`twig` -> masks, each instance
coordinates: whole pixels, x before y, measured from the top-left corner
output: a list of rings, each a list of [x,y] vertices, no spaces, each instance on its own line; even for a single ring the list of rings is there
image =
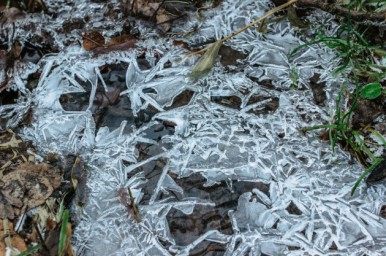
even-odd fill
[[[269,11],[263,15],[263,16],[244,27],[234,32],[222,39],[220,39],[221,42],[225,42],[227,40],[235,36],[253,26],[260,22],[264,21],[266,18],[279,11],[297,2],[299,0],[291,0],[286,3],[279,6]],[[200,50],[186,55],[185,57],[190,57],[196,54],[204,52],[208,50],[212,45],[210,45]]]

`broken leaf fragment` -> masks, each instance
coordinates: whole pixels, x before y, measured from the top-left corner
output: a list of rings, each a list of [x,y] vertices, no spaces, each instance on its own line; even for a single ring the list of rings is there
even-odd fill
[[[213,43],[210,47],[200,59],[193,69],[189,76],[192,80],[195,80],[203,77],[207,75],[214,65],[219,52],[219,50],[222,44],[222,40],[218,40],[217,42]]]

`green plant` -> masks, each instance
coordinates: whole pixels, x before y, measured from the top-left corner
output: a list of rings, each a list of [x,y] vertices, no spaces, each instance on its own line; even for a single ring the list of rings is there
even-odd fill
[[[349,72],[349,77],[355,81],[356,88],[353,94],[349,95],[351,99],[351,105],[347,111],[343,110],[341,105],[342,95],[346,88],[342,87],[336,101],[336,107],[333,119],[329,124],[318,125],[304,129],[305,132],[320,129],[327,129],[329,139],[333,154],[337,144],[339,143],[351,152],[365,168],[364,172],[360,176],[352,188],[351,195],[354,194],[361,181],[383,161],[383,158],[376,157],[366,145],[365,138],[366,134],[364,130],[355,130],[351,129],[350,124],[354,111],[357,106],[359,95],[365,99],[374,99],[386,92],[380,83],[375,81],[382,81],[386,74],[386,67],[379,65],[375,62],[376,57],[386,57],[386,52],[379,46],[373,46],[368,44],[363,35],[352,26],[349,13],[346,24],[340,26],[335,36],[327,36],[320,32],[317,39],[299,46],[292,50],[289,55],[289,58],[293,57],[299,50],[305,47],[316,44],[323,43],[328,47],[335,50],[341,59],[341,65],[334,71],[335,75],[339,74],[348,68]],[[375,0],[343,0],[349,9],[362,10],[365,6],[376,4],[378,9],[382,1],[383,6],[386,1]],[[381,142],[385,141],[379,133],[371,129],[371,133],[375,135]],[[359,79],[371,81],[363,87],[359,86]],[[385,142],[382,146],[386,146]]]
[[[350,121],[352,114],[356,107],[359,95],[358,83],[355,91],[352,105],[347,112],[343,111],[341,107],[341,101],[343,93],[346,89],[342,87],[336,101],[336,107],[334,117],[331,123],[327,124],[318,125],[304,129],[303,131],[306,132],[319,129],[328,129],[329,141],[331,145],[333,154],[337,144],[339,143],[349,149],[355,155],[359,162],[363,164],[366,168],[364,172],[360,176],[356,182],[352,190],[351,195],[353,195],[361,182],[377,165],[383,161],[383,158],[376,157],[366,145],[364,140],[361,135],[361,131],[352,130],[350,127]],[[372,133],[379,137],[384,138],[379,133],[372,129]],[[365,159],[369,159],[371,163],[370,166]]]
[[[61,227],[59,240],[58,253],[59,256],[63,255],[63,253],[66,247],[67,237],[67,226],[69,218],[69,210],[67,209],[65,210],[64,211],[61,220]]]
[[[340,0],[340,1],[342,5],[351,7],[353,10],[358,11],[378,12],[381,12],[386,11],[386,1],[382,0]]]
[[[382,93],[385,94],[386,94],[386,90],[383,89],[381,84],[379,83],[371,83],[366,85],[362,88],[360,93],[362,98],[367,99],[375,99],[379,97]]]
[[[39,244],[37,245],[36,245],[19,254],[18,256],[26,256],[34,253],[41,248],[41,245]]]
[[[359,77],[369,77],[373,80],[379,80],[379,78],[386,75],[385,67],[376,64],[374,60],[375,56],[386,57],[386,51],[382,50],[380,46],[370,46],[361,34],[351,26],[349,18],[348,20],[348,25],[341,25],[337,31],[336,36],[326,36],[322,31],[317,34],[318,39],[312,41],[301,45],[292,50],[289,55],[291,59],[299,50],[308,46],[323,43],[328,47],[332,49],[335,49],[338,55],[341,59],[341,65],[335,70],[335,74],[339,74],[346,69],[350,69],[351,74],[355,74]]]
[[[56,215],[50,207],[49,208],[52,212],[52,216],[51,216],[54,222],[58,224],[55,225],[60,225],[60,229],[58,247],[58,255],[60,256],[65,254],[66,247],[67,241],[67,228],[69,221],[69,210],[65,208],[64,204],[65,198],[66,197],[68,193],[65,193],[57,211]],[[46,245],[45,245],[43,240],[42,239],[42,244],[38,244],[19,254],[17,255],[20,256],[26,256],[35,253],[40,249],[43,247],[43,248],[47,249]]]

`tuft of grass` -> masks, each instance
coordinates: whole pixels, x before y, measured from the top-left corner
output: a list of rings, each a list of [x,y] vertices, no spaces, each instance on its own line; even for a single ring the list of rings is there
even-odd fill
[[[382,0],[341,0],[339,1],[342,6],[350,7],[354,10],[356,11],[369,12],[382,12],[386,11],[386,1]]]
[[[386,57],[386,51],[382,50],[380,46],[370,46],[361,34],[349,25],[341,25],[335,36],[326,36],[323,32],[318,33],[318,39],[312,41],[299,46],[292,50],[289,55],[291,59],[300,49],[316,44],[323,43],[331,49],[335,49],[338,55],[342,60],[341,65],[335,70],[334,74],[337,75],[343,72],[344,70],[349,69],[351,75],[355,74],[359,77],[369,77],[373,80],[378,80],[386,75],[386,68],[377,64],[374,62],[375,56]]]
[[[376,157],[366,145],[365,140],[366,133],[363,129],[357,130],[353,130],[350,125],[353,113],[357,106],[359,97],[364,99],[373,100],[386,93],[380,82],[386,78],[386,67],[376,64],[375,58],[386,58],[386,51],[380,46],[369,44],[364,37],[364,34],[360,33],[352,26],[349,13],[347,19],[347,23],[340,26],[335,36],[327,36],[323,33],[318,33],[317,39],[299,46],[292,50],[289,55],[289,58],[293,57],[299,50],[308,46],[323,43],[328,47],[335,50],[341,59],[341,65],[334,71],[334,75],[342,74],[344,70],[349,70],[347,78],[355,82],[356,87],[354,92],[349,97],[353,100],[350,108],[346,111],[342,109],[341,102],[343,93],[346,89],[343,85],[336,100],[336,107],[333,119],[329,124],[318,125],[304,129],[304,132],[320,129],[327,129],[333,154],[337,144],[341,145],[350,151],[365,168],[364,172],[360,175],[353,187],[351,193],[352,196],[363,179],[373,171],[383,160],[383,158]],[[386,2],[383,0],[342,0],[348,8],[352,8],[356,11],[362,11],[370,6],[375,7],[371,11],[379,10],[386,7]],[[373,134],[382,141],[385,141],[379,133],[372,129],[368,129]],[[365,85],[360,85],[360,81]],[[386,142],[384,144],[380,146],[386,146]]]
[[[352,130],[350,127],[350,122],[353,112],[357,106],[357,102],[359,95],[358,83],[355,91],[352,105],[347,112],[343,111],[341,107],[341,100],[345,89],[343,86],[336,100],[336,106],[334,118],[331,123],[327,124],[318,125],[303,129],[304,132],[307,132],[320,129],[328,129],[329,141],[332,148],[332,152],[334,153],[336,145],[340,144],[344,146],[354,154],[357,159],[366,169],[357,180],[352,189],[351,194],[352,196],[354,194],[357,188],[365,177],[371,173],[373,169],[385,159],[376,157],[366,145],[365,141],[361,135],[363,131]],[[372,133],[384,140],[382,136],[375,130],[371,129]],[[370,160],[371,164],[369,165],[366,159]],[[386,142],[384,144],[386,147]]]

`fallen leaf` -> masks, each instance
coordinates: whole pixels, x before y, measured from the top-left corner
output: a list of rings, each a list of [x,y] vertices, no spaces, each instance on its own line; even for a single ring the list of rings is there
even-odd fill
[[[211,46],[200,59],[193,69],[189,76],[191,79],[195,80],[200,78],[206,75],[212,68],[215,63],[220,48],[222,44],[222,40],[218,40],[218,41],[212,44]]]
[[[76,203],[80,206],[82,206],[86,204],[87,194],[87,190],[86,186],[87,180],[87,172],[86,170],[84,161],[78,156],[77,156],[73,165],[71,169],[71,180],[74,190],[75,188]]]
[[[122,44],[130,41],[135,40],[135,38],[133,36],[129,35],[120,35],[122,36],[113,37],[110,39],[108,43],[106,43],[106,46],[110,46]]]
[[[43,163],[36,165],[32,163],[24,163],[15,167],[15,169],[4,175],[0,184],[0,193],[2,196],[0,200],[0,207],[6,211],[0,213],[2,218],[6,218],[13,219],[15,215],[19,215],[27,210],[34,208],[44,203],[45,201],[60,184],[61,178],[59,172],[55,171],[50,165]],[[13,212],[10,212],[10,206],[12,206]]]
[[[296,12],[296,10],[293,6],[289,6],[287,9],[288,12],[287,17],[290,23],[294,26],[302,29],[307,28],[307,26],[298,16]]]
[[[27,250],[27,247],[24,241],[20,235],[16,234],[14,230],[14,226],[12,222],[7,222],[9,223],[8,227],[10,238],[11,243],[12,247],[17,249],[20,252]],[[4,241],[4,239],[0,239],[0,256],[5,256],[6,249],[6,245]],[[4,228],[3,223],[5,222],[1,221],[0,222],[0,234],[2,238],[5,238],[6,234],[5,235],[6,231]]]
[[[169,15],[167,13],[164,9],[161,9],[157,11],[156,17],[156,21],[158,28],[159,28],[164,32],[165,32],[169,31],[171,27],[171,23],[172,17]]]
[[[13,7],[9,7],[11,8],[6,8],[2,11],[2,15],[0,18],[0,25],[5,25],[10,24],[14,22],[19,19],[23,18],[25,15],[24,13],[17,8]]]
[[[129,14],[137,16],[144,19],[149,20],[154,22],[155,21],[158,26],[163,32],[167,32],[171,27],[171,21],[178,16],[178,15],[172,13],[164,9],[166,5],[163,0],[161,3],[154,2],[147,0],[131,0],[129,1],[124,1],[125,8]],[[182,10],[179,14],[181,17],[184,13]],[[187,6],[190,2],[186,2]],[[178,4],[177,2],[172,4]]]
[[[84,39],[83,43],[83,47],[86,51],[90,51],[98,47],[104,46],[105,44],[105,38],[97,31],[92,31],[83,35],[83,39]]]
[[[115,37],[110,39],[110,41],[106,44],[105,45],[96,47],[92,49],[94,56],[96,56],[109,53],[113,51],[125,51],[129,49],[135,48],[136,44],[136,40],[133,36],[127,35],[123,35],[121,36]]]

